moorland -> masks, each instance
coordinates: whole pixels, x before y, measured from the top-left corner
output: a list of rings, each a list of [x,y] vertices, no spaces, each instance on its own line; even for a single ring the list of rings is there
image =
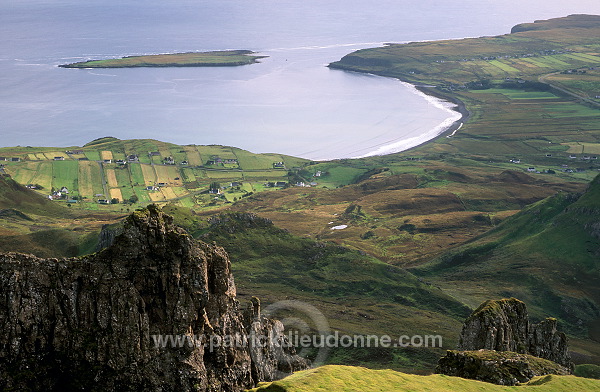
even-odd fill
[[[443,335],[445,348],[453,348],[464,317],[484,299],[515,296],[527,302],[534,320],[553,315],[570,338],[576,364],[600,364],[600,234],[600,178],[600,113],[599,109],[600,17],[579,15],[515,26],[510,34],[494,37],[390,45],[351,53],[330,67],[355,72],[367,72],[411,82],[430,93],[463,103],[470,114],[463,126],[415,149],[385,156],[317,162],[276,154],[254,154],[234,147],[177,145],[151,140],[120,140],[111,136],[68,148],[9,147],[0,149],[3,177],[0,189],[1,227],[0,249],[49,256],[79,256],[97,250],[101,228],[116,228],[126,212],[149,203],[158,203],[197,238],[219,243],[230,253],[241,299],[253,292],[269,303],[282,299],[298,299],[315,305],[327,316],[333,328],[342,332],[371,334],[430,333]],[[396,369],[412,373],[430,373],[443,349],[392,348],[375,350],[339,349],[331,353],[328,363]],[[552,382],[571,382],[558,378]]]

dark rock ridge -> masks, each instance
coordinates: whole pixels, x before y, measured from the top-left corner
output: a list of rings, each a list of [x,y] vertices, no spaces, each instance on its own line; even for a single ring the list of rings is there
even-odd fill
[[[468,351],[461,351],[449,350],[446,355],[440,360],[436,369],[436,373],[488,382],[496,384],[513,386],[518,384],[527,382],[536,376],[551,374],[562,375],[567,375],[571,374],[570,370],[554,362],[526,354],[521,354],[513,352],[500,352],[488,350]]]
[[[90,256],[68,259],[43,259],[16,253],[0,254],[0,364],[0,389],[27,391],[240,391],[308,366],[307,361],[295,355],[293,349],[276,343],[285,342],[282,323],[261,317],[259,301],[254,300],[250,310],[242,311],[238,302],[228,256],[222,248],[198,242],[172,223],[172,219],[154,205],[129,215],[121,232],[110,247]],[[252,336],[270,337],[259,346],[226,344],[228,336]],[[155,344],[157,335],[187,336],[181,345],[168,343],[164,348]],[[207,341],[190,338],[209,335],[214,342],[222,341],[211,348]]]
[[[526,381],[537,375],[552,374],[571,374],[574,368],[568,349],[568,342],[565,334],[557,331],[557,320],[549,317],[537,324],[531,324],[525,303],[515,298],[507,299],[486,301],[469,316],[464,324],[459,338],[458,351],[450,351],[439,361],[436,372],[451,375],[508,385]],[[473,355],[477,350],[488,353],[485,355]],[[531,357],[547,360],[533,363]],[[549,366],[548,361],[555,365]]]

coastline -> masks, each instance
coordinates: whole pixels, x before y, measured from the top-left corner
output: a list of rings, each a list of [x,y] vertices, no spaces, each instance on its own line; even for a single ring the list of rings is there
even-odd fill
[[[379,149],[371,152],[351,159],[357,159],[376,156],[382,156],[396,154],[403,152],[411,151],[434,141],[443,136],[449,137],[454,136],[457,131],[468,121],[471,115],[464,102],[455,96],[441,92],[434,86],[423,85],[422,83],[417,83],[386,75],[372,73],[373,75],[387,77],[395,79],[415,90],[418,95],[422,95],[435,107],[438,102],[442,107],[445,104],[451,104],[455,107],[443,107],[449,111],[453,111],[461,116],[458,118],[450,117],[435,127],[422,134],[380,147]],[[407,144],[416,139],[416,144],[406,148],[399,147],[403,144]],[[363,73],[363,72],[351,70],[344,70],[346,71]],[[394,152],[394,145],[400,145]],[[450,124],[445,124],[450,120]],[[424,138],[428,139],[419,141]],[[392,151],[385,151],[386,149]],[[344,69],[335,67],[338,69]],[[427,134],[432,133],[432,135]]]

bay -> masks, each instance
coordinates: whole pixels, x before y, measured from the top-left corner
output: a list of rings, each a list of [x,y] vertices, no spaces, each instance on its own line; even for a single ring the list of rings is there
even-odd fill
[[[317,160],[387,153],[406,149],[435,136],[457,116],[448,105],[425,96],[397,80],[327,69],[325,65],[356,49],[378,46],[386,42],[402,42],[503,34],[515,24],[576,13],[600,14],[600,5],[596,0],[550,1],[406,1],[304,0],[137,1],[93,0],[82,2],[70,0],[25,0],[17,2],[1,0],[0,11],[0,145],[78,146],[98,137],[151,138],[179,144],[226,144],[257,152],[278,152]],[[108,58],[140,54],[214,50],[249,49],[270,56],[259,63],[243,67],[82,70],[57,68],[61,64],[95,58]]]

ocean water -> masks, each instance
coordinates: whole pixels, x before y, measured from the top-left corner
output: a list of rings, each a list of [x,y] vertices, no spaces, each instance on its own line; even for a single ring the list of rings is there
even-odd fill
[[[435,136],[457,117],[451,105],[423,95],[411,86],[392,79],[328,69],[327,64],[354,50],[390,43],[508,33],[514,24],[576,13],[600,14],[600,3],[596,0],[546,1],[487,1],[381,0],[374,2],[350,0],[176,0],[172,1],[94,0],[0,0],[0,146],[28,145],[57,147],[80,145],[99,137],[150,138],[181,144],[227,144],[257,152],[278,152],[317,160],[389,153],[412,147]],[[141,54],[215,50],[248,49],[270,56],[257,64],[240,67],[87,70],[57,68],[61,64],[95,58],[109,58]]]

